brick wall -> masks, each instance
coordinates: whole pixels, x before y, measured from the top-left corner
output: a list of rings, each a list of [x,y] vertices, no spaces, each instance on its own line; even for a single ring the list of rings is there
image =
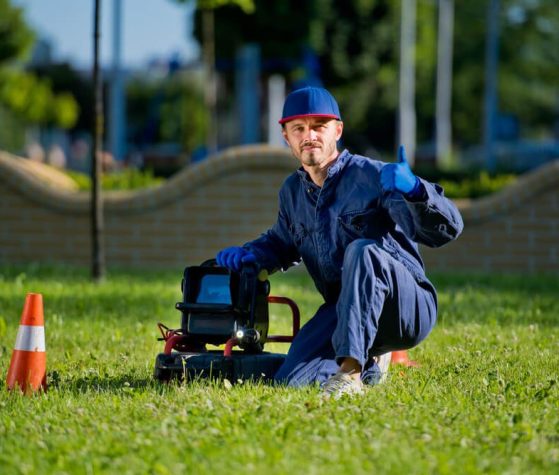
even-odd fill
[[[478,200],[458,202],[465,224],[465,229],[461,237],[455,242],[440,249],[422,249],[426,263],[430,269],[461,269],[491,271],[513,271],[533,273],[540,272],[559,273],[559,160],[555,160],[523,176],[515,183],[498,193]]]
[[[277,211],[277,192],[286,176],[297,167],[297,163],[285,149],[262,146],[232,148],[220,155],[184,170],[157,188],[135,192],[108,192],[104,194],[106,258],[108,265],[177,267],[200,262],[215,255],[216,251],[226,246],[238,244],[257,236],[274,222]],[[428,270],[461,269],[530,272],[559,272],[559,160],[525,176],[502,192],[484,199],[458,203],[466,224],[465,231],[458,241],[440,249],[422,249]],[[38,261],[89,265],[90,252],[89,221],[89,194],[76,191],[63,181],[34,170],[25,160],[0,154],[0,262],[7,263]]]

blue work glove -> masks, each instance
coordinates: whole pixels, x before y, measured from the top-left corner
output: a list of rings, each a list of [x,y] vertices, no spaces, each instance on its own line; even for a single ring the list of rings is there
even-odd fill
[[[397,163],[391,163],[384,165],[381,170],[380,177],[382,187],[385,192],[397,191],[402,193],[407,197],[416,197],[422,193],[422,185],[420,180],[413,173],[407,161],[405,149],[401,144],[398,153],[398,159]]]
[[[241,270],[243,264],[254,263],[256,262],[256,256],[251,252],[241,247],[235,246],[223,249],[216,255],[216,261],[218,265],[237,272]]]

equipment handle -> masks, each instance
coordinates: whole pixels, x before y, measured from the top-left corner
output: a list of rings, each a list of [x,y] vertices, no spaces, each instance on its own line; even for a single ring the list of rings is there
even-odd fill
[[[280,335],[268,336],[266,339],[267,342],[292,342],[294,338],[300,330],[300,312],[298,307],[296,303],[292,300],[286,297],[276,296],[268,296],[268,303],[275,303],[284,304],[289,306],[292,312],[292,335]]]
[[[206,261],[202,262],[201,267],[215,267],[217,266],[217,262],[215,258],[210,258],[212,259],[207,259]]]
[[[229,304],[212,304],[194,303],[176,302],[175,308],[182,311],[208,312],[217,313],[230,313],[235,310],[233,306]]]

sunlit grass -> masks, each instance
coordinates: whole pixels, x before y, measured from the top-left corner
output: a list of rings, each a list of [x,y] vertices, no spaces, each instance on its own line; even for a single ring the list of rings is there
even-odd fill
[[[180,299],[181,270],[149,272],[113,270],[102,285],[91,284],[85,269],[37,266],[0,268],[0,371],[5,378],[26,292],[41,292],[44,298],[50,387],[48,393],[27,398],[4,390],[0,393],[0,473],[177,473],[214,474],[224,470],[239,473],[303,474],[378,473],[403,474],[458,473],[559,473],[558,348],[559,278],[551,276],[435,275],[433,279],[439,289],[440,316],[438,326],[424,343],[408,354],[422,365],[418,368],[393,367],[387,384],[371,389],[363,398],[324,403],[316,387],[297,390],[246,383],[229,387],[220,382],[199,381],[186,385],[160,385],[151,379],[155,357],[162,349],[156,325],[159,320],[174,328],[180,324],[180,315],[173,304]],[[301,272],[272,276],[272,294],[292,297],[299,305],[305,321],[321,302],[309,279]],[[287,333],[291,328],[289,309],[272,305],[271,333]],[[286,351],[286,345],[276,344],[267,350]]]

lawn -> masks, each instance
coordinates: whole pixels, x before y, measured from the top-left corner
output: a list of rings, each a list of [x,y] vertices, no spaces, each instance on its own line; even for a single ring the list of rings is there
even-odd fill
[[[42,292],[45,308],[49,392],[31,397],[0,390],[0,473],[43,474],[153,473],[158,474],[216,474],[220,473],[313,474],[377,473],[382,474],[544,474],[559,473],[559,276],[432,275],[440,293],[440,317],[435,331],[420,347],[409,351],[409,356],[420,363],[420,368],[393,367],[387,383],[369,390],[363,398],[323,402],[316,387],[298,390],[247,383],[232,386],[219,382],[162,385],[152,380],[154,358],[162,349],[156,326],[158,321],[177,327],[181,318],[173,304],[180,299],[180,270],[147,272],[112,270],[103,284],[90,284],[86,270],[43,266],[0,267],[0,374],[5,379],[26,292]],[[295,298],[305,320],[320,302],[309,280],[300,272],[272,277],[272,293]],[[272,333],[286,332],[289,327],[288,312],[275,305],[272,309]],[[286,345],[277,344],[266,349],[285,352]]]

